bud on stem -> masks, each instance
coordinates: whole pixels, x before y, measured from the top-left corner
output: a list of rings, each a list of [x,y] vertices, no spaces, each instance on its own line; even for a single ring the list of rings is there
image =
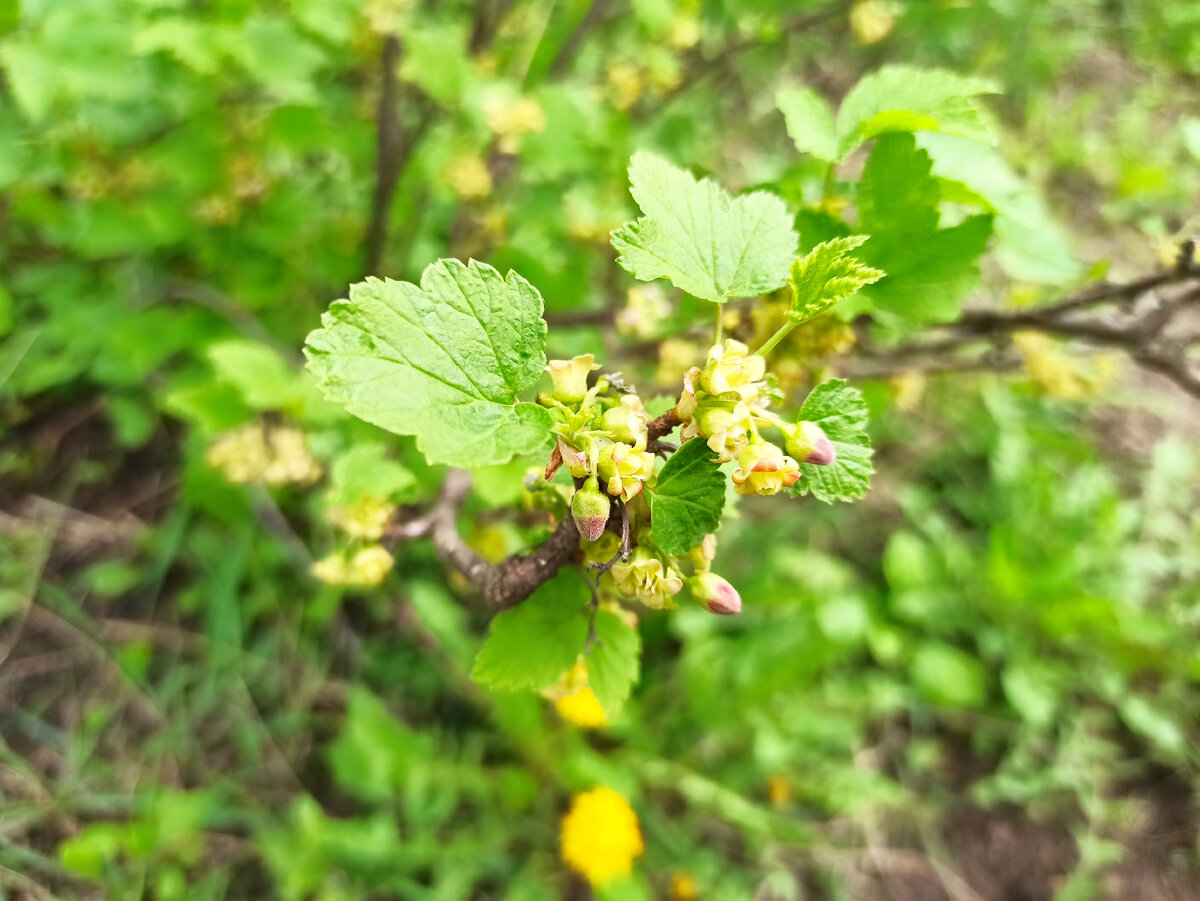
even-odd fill
[[[571,504],[571,511],[580,535],[589,542],[594,542],[602,536],[611,510],[611,503],[609,497],[600,491],[597,476],[592,476],[576,491]]]
[[[687,580],[693,599],[699,606],[714,614],[721,615],[734,615],[741,612],[742,604],[739,593],[727,580],[712,571],[699,573]]]

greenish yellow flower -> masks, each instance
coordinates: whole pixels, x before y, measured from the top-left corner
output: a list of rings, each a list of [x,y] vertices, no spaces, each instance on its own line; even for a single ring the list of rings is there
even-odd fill
[[[735,470],[732,477],[737,493],[745,495],[773,495],[783,488],[792,486],[799,478],[799,465],[773,444],[762,441],[746,445],[738,457],[739,469]]]
[[[752,401],[757,397],[765,371],[766,362],[764,357],[750,353],[746,344],[728,338],[723,345],[715,345],[710,349],[706,363],[699,380],[699,387],[707,393],[718,395],[735,390],[745,401]]]
[[[686,440],[695,435],[704,436],[708,445],[717,456],[716,461],[722,463],[734,459],[748,443],[753,424],[749,407],[734,391],[722,396],[706,395],[698,401],[692,420],[682,429],[681,436]]]
[[[326,519],[351,537],[375,541],[381,538],[396,512],[396,506],[382,496],[366,495],[347,505],[329,508],[325,513]]]
[[[380,584],[394,566],[394,558],[386,549],[376,544],[361,549],[352,555],[347,552],[336,552],[313,563],[311,571],[316,579],[331,585],[354,587],[370,587]]]
[[[627,443],[639,448],[645,448],[647,440],[647,427],[649,419],[638,395],[626,394],[621,397],[620,404],[605,411],[602,417],[602,427],[618,441]]]
[[[602,886],[631,874],[633,861],[644,852],[644,843],[637,816],[625,797],[604,785],[590,791],[575,795],[568,812],[562,820],[560,853],[562,860],[596,886]]]
[[[292,427],[269,428],[259,423],[251,423],[218,436],[209,448],[206,457],[209,464],[223,473],[231,482],[240,483],[258,482],[270,485],[313,482],[321,476],[321,468],[306,448],[304,432]]]
[[[550,360],[546,369],[550,373],[553,383],[553,395],[556,400],[566,405],[579,404],[587,394],[587,381],[589,373],[600,368],[595,362],[595,357],[590,353],[567,360]]]
[[[608,493],[615,497],[619,496],[627,503],[643,489],[645,480],[652,476],[654,471],[654,455],[643,450],[638,450],[630,445],[618,442],[606,445],[599,451],[598,464],[599,475],[605,480]]]
[[[683,575],[674,567],[669,564],[664,565],[663,560],[643,546],[638,546],[627,561],[615,565],[610,572],[616,589],[623,595],[636,598],[651,609],[667,609],[675,605],[671,598],[683,588]]]

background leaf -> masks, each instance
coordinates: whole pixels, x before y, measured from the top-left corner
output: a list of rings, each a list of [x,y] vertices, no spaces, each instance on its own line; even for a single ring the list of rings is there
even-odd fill
[[[618,252],[620,265],[640,280],[651,281],[665,276],[677,287],[697,297],[723,303],[728,297],[755,297],[783,286],[798,240],[782,200],[763,191],[733,198],[707,177],[698,181],[689,173],[652,154],[641,151],[633,156],[629,170],[632,194],[645,216],[612,233],[612,245]]]

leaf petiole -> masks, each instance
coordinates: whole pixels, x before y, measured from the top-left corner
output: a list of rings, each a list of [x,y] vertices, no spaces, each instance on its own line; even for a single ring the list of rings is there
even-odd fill
[[[764,356],[771,350],[799,324],[793,320],[789,320],[774,333],[760,348],[755,351],[755,355]]]

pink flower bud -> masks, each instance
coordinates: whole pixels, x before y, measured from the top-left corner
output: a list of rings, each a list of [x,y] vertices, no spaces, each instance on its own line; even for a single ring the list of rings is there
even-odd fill
[[[823,430],[815,423],[807,421],[800,421],[793,428],[785,430],[786,447],[789,454],[802,462],[819,465],[830,465],[836,458],[835,448]]]
[[[611,508],[610,499],[599,489],[597,477],[591,476],[583,486],[576,491],[571,504],[571,512],[581,536],[590,543],[603,536]]]
[[[727,580],[712,571],[699,573],[687,580],[694,601],[708,612],[719,615],[734,615],[741,612],[742,604],[739,593]]]

